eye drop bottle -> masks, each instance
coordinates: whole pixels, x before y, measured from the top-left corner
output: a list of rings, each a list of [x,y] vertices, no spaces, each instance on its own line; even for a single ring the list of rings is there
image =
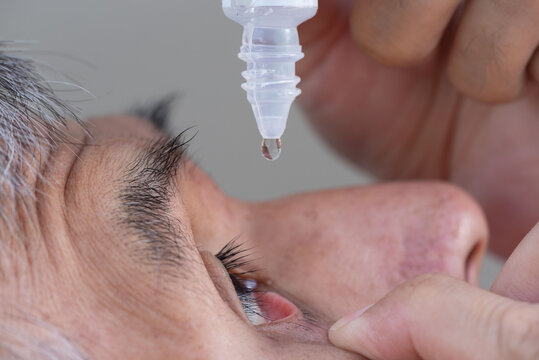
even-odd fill
[[[274,160],[279,156],[281,147],[281,138],[284,132],[292,102],[301,92],[296,87],[300,80],[295,74],[295,63],[303,57],[298,35],[297,26],[315,15],[318,7],[318,0],[222,0],[223,9],[226,16],[244,26],[241,50],[238,57],[247,63],[247,70],[242,73],[246,81],[242,86],[252,107],[260,134],[264,140],[262,144],[263,156],[270,160]]]

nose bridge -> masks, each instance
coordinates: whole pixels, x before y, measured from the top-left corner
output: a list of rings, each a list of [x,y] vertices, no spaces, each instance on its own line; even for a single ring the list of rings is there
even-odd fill
[[[332,244],[328,236],[336,238],[345,226],[352,212],[353,204],[345,205],[340,191],[321,192],[297,195],[273,201],[255,205],[254,216],[255,231],[278,240],[283,247],[311,247],[319,245],[321,238],[325,239],[324,246],[328,246]],[[352,226],[354,222],[347,223]],[[308,252],[308,248],[302,249]]]
[[[301,268],[308,268],[311,273],[322,264],[326,266],[331,266],[331,261],[338,260],[330,254],[338,253],[343,245],[342,241],[349,242],[355,239],[348,233],[357,226],[351,217],[353,204],[344,205],[343,191],[327,191],[322,192],[303,194],[254,205],[252,213],[250,237],[254,243],[254,247],[259,249],[272,258],[265,256],[265,260],[272,269],[278,263],[279,272],[294,271],[306,272]]]
[[[322,235],[332,234],[349,236],[348,230],[359,230],[373,234],[390,234],[398,238],[400,244],[395,250],[402,249],[419,261],[416,257],[429,249],[433,252],[438,252],[440,257],[451,255],[457,258],[464,258],[475,251],[485,250],[488,238],[486,219],[478,204],[467,194],[452,185],[424,182],[358,188],[303,194],[257,205],[257,224],[262,225],[265,233],[276,234],[282,238],[282,232],[313,236],[317,239]],[[326,242],[324,246],[333,245]],[[295,239],[301,243],[303,239]]]

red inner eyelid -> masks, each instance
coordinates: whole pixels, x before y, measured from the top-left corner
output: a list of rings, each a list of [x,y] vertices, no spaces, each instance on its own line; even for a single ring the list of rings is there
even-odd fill
[[[257,284],[253,295],[262,314],[261,315],[265,318],[267,322],[265,325],[272,323],[295,320],[302,314],[300,309],[292,302],[276,292],[269,289],[268,281],[257,277],[256,274],[242,275],[241,269],[236,269],[236,270],[229,272],[241,280],[252,280]]]
[[[264,316],[267,319],[269,323],[288,321],[295,319],[300,316],[301,312],[296,305],[282,296],[275,292],[269,291],[265,292],[255,293],[255,297],[257,301],[258,305]]]
[[[301,316],[301,312],[297,306],[285,298],[274,291],[266,290],[267,285],[262,285],[268,282],[254,276],[247,276],[239,269],[234,269],[231,273],[241,280],[253,280],[256,285],[253,295],[262,314],[261,314],[267,321],[266,325],[294,320]],[[225,295],[226,301],[233,304],[231,304],[236,313],[241,313],[242,318],[247,319],[245,314],[236,295],[232,296],[231,292],[234,292],[230,279],[227,272],[222,265],[211,253],[202,250],[201,254],[210,271],[210,275],[217,284],[216,285],[220,290],[221,296]],[[233,296],[234,300],[230,300]]]

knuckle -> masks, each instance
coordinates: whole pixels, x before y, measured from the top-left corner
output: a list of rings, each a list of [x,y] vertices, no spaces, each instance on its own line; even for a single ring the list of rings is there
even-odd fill
[[[378,39],[370,39],[360,35],[356,35],[355,39],[360,45],[366,53],[379,63],[389,66],[407,66],[418,65],[426,61],[434,50],[429,47],[410,44],[406,42],[402,42],[396,43],[392,41],[381,41]]]
[[[477,53],[464,55],[459,52],[454,50],[449,61],[447,72],[448,78],[457,90],[470,97],[483,102],[492,103],[501,103],[513,100],[520,96],[524,87],[525,79],[524,65],[516,62],[508,62],[494,55],[478,51]]]
[[[511,0],[491,0],[491,5],[495,7],[497,11],[504,14],[509,17],[520,17],[527,14],[534,15],[539,15],[539,3],[535,0],[521,0],[517,1]]]
[[[520,304],[519,305],[506,308],[500,312],[498,317],[499,325],[498,339],[499,349],[502,358],[519,359],[539,359],[539,307]]]
[[[473,99],[488,103],[494,104],[503,103],[514,100],[520,96],[523,88],[523,84],[519,82],[514,84],[503,84],[492,78],[486,79],[482,76],[476,76],[475,74],[463,73],[458,69],[454,70],[456,68],[449,67],[449,78],[457,90]]]
[[[408,66],[421,64],[426,61],[433,52],[438,42],[434,40],[428,41],[424,41],[413,34],[409,35],[398,33],[394,30],[386,30],[382,31],[376,30],[360,21],[351,23],[351,35],[355,42],[360,45],[363,51],[376,61],[385,65],[392,66]]]
[[[521,90],[514,91],[506,89],[502,89],[498,91],[480,91],[474,92],[472,91],[468,93],[469,95],[477,100],[487,103],[492,104],[501,104],[512,101],[516,99],[520,96]],[[491,88],[491,90],[496,90],[492,88]]]

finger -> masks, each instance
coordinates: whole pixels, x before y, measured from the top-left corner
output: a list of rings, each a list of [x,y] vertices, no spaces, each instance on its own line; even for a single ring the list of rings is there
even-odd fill
[[[504,266],[493,285],[491,290],[499,294],[516,300],[539,303],[539,222],[517,247]]]
[[[427,58],[434,50],[439,42],[446,27],[449,23],[454,12],[461,0],[379,0],[375,1],[369,0],[358,0],[351,13],[350,24],[352,35],[365,51],[377,60],[387,65],[403,65],[416,64]]]
[[[320,0],[318,10],[316,16],[306,22],[301,24],[298,29],[305,56],[298,64],[298,72],[302,78],[309,74],[330,54],[332,49],[336,44],[339,37],[346,31],[347,25],[347,18],[346,14],[349,8],[342,1],[334,0]]]
[[[460,24],[458,28],[449,59],[448,70],[449,76],[455,86],[464,93],[480,100],[490,102],[501,102],[510,100],[518,97],[524,88],[527,79],[526,68],[539,42],[539,0],[476,0],[468,2],[464,10]]]
[[[539,47],[535,50],[535,55],[533,56],[529,66],[530,68],[530,73],[533,79],[539,84]]]
[[[511,300],[475,287],[471,285],[443,275],[430,275],[417,278],[399,287],[357,318],[340,327],[338,322],[330,331],[329,338],[334,345],[360,354],[372,359],[400,360],[407,359],[518,359],[529,358],[539,350],[537,339],[539,335],[539,309],[533,305],[528,305]]]

